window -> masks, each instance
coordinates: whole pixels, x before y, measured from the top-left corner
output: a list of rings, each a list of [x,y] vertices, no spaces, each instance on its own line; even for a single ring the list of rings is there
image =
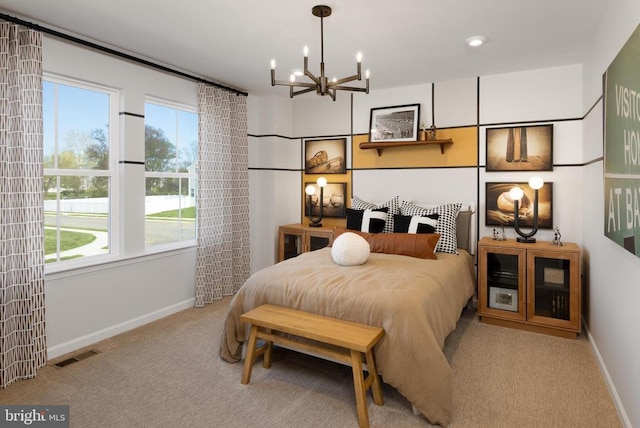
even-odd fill
[[[112,135],[117,116],[116,91],[82,83],[46,76],[43,82],[43,139],[45,246],[45,262],[50,263],[66,262],[70,260],[109,254],[111,246],[111,236],[110,232],[112,191],[114,176]]]
[[[194,108],[175,105],[157,100],[145,103],[145,178],[146,182],[145,205],[145,237],[146,247],[194,240],[196,236],[197,166],[198,117]]]

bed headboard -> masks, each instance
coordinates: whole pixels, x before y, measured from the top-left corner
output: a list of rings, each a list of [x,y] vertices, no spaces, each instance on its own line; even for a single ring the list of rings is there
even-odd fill
[[[456,228],[458,247],[466,250],[471,254],[475,254],[476,246],[477,243],[475,225],[475,208],[473,204],[463,205],[463,207],[459,212],[456,221]]]

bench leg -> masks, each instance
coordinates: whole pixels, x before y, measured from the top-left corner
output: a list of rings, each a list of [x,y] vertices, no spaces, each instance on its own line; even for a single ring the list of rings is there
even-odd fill
[[[384,404],[382,392],[381,385],[376,365],[374,359],[373,350],[370,349],[366,354],[366,362],[368,368],[369,376],[372,376],[372,382],[371,386],[374,403],[378,405],[382,405]]]
[[[252,325],[248,342],[243,371],[241,382],[243,384],[248,384],[250,381],[251,374],[254,362],[256,349],[258,326],[256,325]]]
[[[265,345],[267,347],[266,348],[264,352],[263,367],[266,368],[271,368],[272,356],[273,342],[271,341],[267,341]]]
[[[358,418],[360,428],[369,428],[369,423],[368,412],[366,398],[366,392],[363,374],[362,359],[362,353],[357,351],[351,350],[351,355],[354,385]]]

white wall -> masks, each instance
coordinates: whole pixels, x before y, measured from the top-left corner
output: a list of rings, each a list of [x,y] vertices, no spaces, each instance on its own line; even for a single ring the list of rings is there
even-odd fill
[[[46,307],[46,329],[49,358],[53,358],[182,309],[193,306],[195,291],[195,249],[191,248],[154,255],[145,255],[144,240],[144,165],[120,164],[119,175],[113,180],[124,180],[127,186],[117,201],[119,218],[113,229],[122,231],[121,237],[113,236],[113,244],[126,235],[120,253],[112,257],[113,261],[103,265],[54,273],[47,271],[45,279]],[[145,96],[150,95],[187,105],[197,106],[196,83],[146,68],[45,36],[43,50],[44,71],[50,73],[112,87],[120,91],[119,111],[143,115]],[[144,119],[124,114],[114,126],[121,138],[116,160],[144,161]]]
[[[584,98],[583,107],[585,114],[592,105],[596,106],[584,120],[583,156],[587,162],[592,162],[584,168],[582,176],[584,184],[582,210],[584,214],[583,247],[585,254],[585,275],[587,306],[585,316],[593,343],[621,414],[621,418],[626,426],[640,426],[640,346],[637,329],[640,324],[640,312],[637,307],[640,302],[640,259],[625,250],[604,236],[603,137],[602,75],[640,22],[640,3],[636,0],[618,0],[612,4],[595,38],[590,58],[584,65]]]

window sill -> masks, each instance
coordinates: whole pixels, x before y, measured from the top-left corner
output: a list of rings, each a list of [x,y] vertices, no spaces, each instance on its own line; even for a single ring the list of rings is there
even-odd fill
[[[91,257],[91,261],[83,260],[83,263],[72,261],[67,262],[56,265],[45,265],[45,280],[54,280],[110,269],[116,268],[133,264],[146,260],[156,259],[185,253],[194,252],[195,256],[196,244],[189,240],[189,244],[185,244],[181,246],[176,245],[147,248],[146,252],[141,254],[126,256],[116,256],[108,255]]]

